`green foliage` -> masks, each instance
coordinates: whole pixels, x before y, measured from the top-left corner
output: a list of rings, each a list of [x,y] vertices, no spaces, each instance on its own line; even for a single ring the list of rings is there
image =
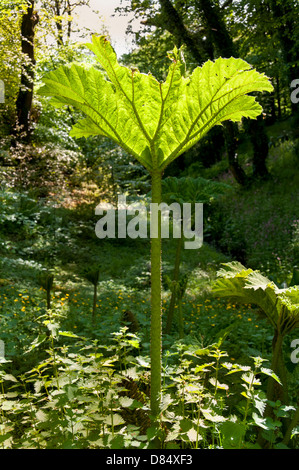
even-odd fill
[[[100,276],[100,271],[99,267],[95,265],[96,266],[92,266],[88,269],[85,269],[84,273],[83,271],[83,275],[94,287],[93,309],[92,315],[93,323],[95,322],[96,311],[97,299],[97,287],[99,282]]]
[[[233,262],[225,264],[223,269],[218,272],[219,279],[215,282],[213,289],[214,293],[221,296],[227,297],[237,302],[248,303],[252,303],[260,307],[260,313],[265,316],[274,329],[274,334],[272,344],[272,358],[271,367],[274,373],[280,376],[283,386],[279,387],[275,386],[274,380],[268,380],[267,397],[269,401],[281,400],[284,404],[288,404],[288,393],[287,374],[285,369],[282,344],[285,336],[290,333],[299,326],[299,290],[298,286],[283,289],[279,289],[274,283],[260,273],[251,269],[247,269],[238,262]],[[271,417],[268,406],[267,417]]]
[[[40,275],[39,278],[39,280],[41,287],[47,291],[51,291],[52,287],[53,287],[54,275],[50,272],[43,271]]]
[[[47,309],[51,309],[51,291],[53,287],[54,278],[54,274],[49,269],[48,271],[44,270],[39,274],[39,277],[38,279],[41,286],[46,292],[47,298]]]
[[[3,263],[0,282],[1,337],[5,342],[7,360],[1,358],[0,445],[4,448],[122,448],[141,449],[150,447],[158,439],[162,448],[178,449],[195,448],[257,448],[257,429],[261,430],[268,447],[281,448],[296,440],[296,424],[287,440],[282,423],[293,416],[294,408],[276,400],[267,402],[265,379],[279,380],[273,369],[265,368],[259,353],[271,360],[271,332],[263,322],[252,322],[256,309],[198,296],[199,284],[206,296],[215,265],[224,258],[209,247],[184,259],[184,270],[191,271],[187,288],[182,284],[179,313],[184,316],[184,339],[177,343],[178,331],[165,338],[162,359],[162,398],[159,404],[160,423],[154,428],[150,419],[150,399],[149,312],[148,243],[124,241],[108,242],[100,246],[94,242],[90,207],[80,204],[72,211],[64,207],[35,199],[32,195],[1,191],[0,246]],[[31,273],[42,268],[39,263],[48,264],[45,255],[58,263],[51,291],[51,308],[46,312],[44,294],[31,286],[29,291],[23,285],[37,279]],[[132,100],[150,138],[154,131],[147,123],[137,91],[137,84],[156,90],[156,80],[114,64],[118,79],[126,82],[128,77],[135,83],[136,101]],[[62,112],[57,122],[59,134],[47,128],[56,115],[48,110],[35,142],[43,142],[45,137],[60,146],[74,116]],[[190,119],[196,128],[191,90],[195,88],[195,73],[188,78],[182,78],[182,89],[187,89],[176,110],[184,113],[186,102]],[[98,297],[93,296],[91,287],[76,276],[84,263],[90,267],[90,258],[99,260],[101,278],[95,273],[90,279],[94,285],[100,284]],[[176,103],[164,99],[171,117],[163,128],[172,130],[169,146],[170,153],[177,130],[179,147],[184,141],[182,122],[177,123],[172,115]],[[288,293],[281,297],[285,310],[281,324],[289,328],[287,317],[295,315],[297,299],[288,288]],[[259,275],[253,279],[249,290],[273,298]],[[220,61],[199,70],[196,77],[206,83],[209,72],[222,69]],[[106,154],[107,148],[99,147],[98,152],[104,151],[108,169],[113,159],[126,164],[124,152]],[[81,148],[88,149],[93,164],[94,146],[100,141],[82,138],[79,142]],[[105,99],[98,100],[94,85],[86,90],[86,96],[102,110]],[[138,319],[138,332],[119,327],[122,320],[131,323],[133,317]],[[124,109],[126,101],[119,99],[120,90],[108,85],[107,90],[113,90],[120,111]],[[163,268],[169,269],[171,244],[167,240]],[[195,181],[189,181],[186,197],[198,196]],[[169,299],[165,291],[160,312],[164,321]],[[91,300],[96,301],[95,321],[90,325]],[[156,144],[166,149],[166,137],[162,132]],[[80,78],[86,84],[91,76],[86,68]],[[66,147],[77,152],[78,146],[69,138]],[[170,161],[160,154],[160,169]],[[144,174],[137,163],[132,174]],[[173,56],[172,70],[181,75]],[[274,416],[268,416],[265,406],[270,406]],[[143,155],[143,164],[155,162]],[[70,75],[78,68],[64,67]],[[126,188],[130,188],[130,180],[124,178]],[[176,194],[182,198],[183,194],[181,186]],[[131,308],[133,316],[123,316]],[[248,356],[254,356],[252,364]]]
[[[95,286],[98,284],[100,276],[100,269],[96,266],[87,269],[83,272],[83,276],[90,282]]]
[[[230,263],[226,263],[222,269],[218,272],[219,279],[214,283],[213,290],[216,295],[227,297],[234,301],[239,302],[255,304],[261,308],[262,312],[274,328],[279,331],[281,335],[286,335],[299,326],[299,288],[296,286],[290,288],[280,289],[272,282],[260,273],[251,269],[246,269],[240,262],[234,262]]]
[[[164,169],[176,158],[197,142],[214,126],[226,120],[239,121],[244,117],[255,118],[260,114],[261,108],[249,93],[255,91],[272,91],[272,86],[267,78],[253,70],[242,60],[220,58],[213,63],[209,61],[200,68],[196,68],[188,79],[184,77],[185,69],[182,52],[175,47],[169,57],[172,62],[165,82],[160,83],[151,74],[145,75],[136,70],[119,65],[115,52],[106,38],[93,36],[92,43],[86,46],[94,53],[107,74],[109,82],[97,68],[86,69],[74,64],[69,67],[62,67],[44,77],[45,84],[40,91],[43,96],[51,96],[55,105],[72,105],[88,116],[73,126],[71,134],[76,137],[87,137],[93,135],[104,135],[112,140],[138,160],[152,175],[152,202],[159,205],[161,201],[161,180]],[[151,239],[151,302],[152,306],[151,319],[151,406],[152,418],[156,423],[158,416],[161,391],[161,217],[158,218],[157,234]],[[159,445],[155,439],[155,446]]]
[[[246,94],[255,91],[271,91],[272,87],[267,78],[253,70],[243,60],[229,59],[218,59],[215,63],[209,62],[202,67],[195,69],[190,78],[183,78],[182,73],[182,62],[178,51],[174,50],[171,57],[173,63],[170,67],[166,81],[161,84],[153,77],[119,65],[115,54],[108,41],[104,37],[94,38],[92,45],[88,45],[106,71],[110,81],[105,80],[103,74],[95,68],[85,69],[75,64],[70,67],[62,67],[44,77],[45,84],[40,90],[41,95],[52,96],[56,104],[71,104],[85,113],[88,117],[73,126],[72,135],[78,137],[102,134],[112,139],[137,159],[150,171],[154,168],[162,170],[178,156],[196,143],[209,129],[227,119],[238,121],[243,117],[255,118],[261,111],[261,107],[256,103],[255,98]]]
[[[208,225],[204,225],[209,231],[209,241],[220,250],[230,257],[254,269],[260,270],[279,285],[290,284],[294,267],[298,265],[298,210],[293,197],[297,198],[298,178],[297,165],[295,161],[294,143],[291,139],[270,152],[269,161],[269,170],[273,176],[262,184],[257,184],[249,190],[235,191],[233,197],[225,195],[210,208]],[[223,172],[221,181],[230,181],[228,174]],[[269,133],[274,132],[271,127]],[[247,153],[244,156],[247,162]]]
[[[10,1],[2,0],[0,7],[0,80],[3,81],[5,89],[5,99],[4,103],[0,103],[0,114],[1,118],[0,133],[1,137],[9,131],[9,126],[13,124],[14,120],[15,106],[15,102],[18,91],[19,81],[19,75],[21,67],[24,63],[24,57],[22,57],[21,49],[20,22],[23,12],[26,11],[27,5],[26,1],[22,0],[14,0]]]
[[[166,203],[177,202],[181,204],[186,203],[195,203],[195,202],[207,204],[212,202],[220,196],[228,192],[232,187],[226,184],[208,180],[200,177],[195,178],[189,177],[182,177],[178,178],[174,177],[168,177],[162,180],[162,198]]]
[[[204,203],[207,205],[211,203],[220,196],[226,193],[232,188],[227,184],[211,181],[198,177],[197,178],[185,177],[178,178],[174,177],[167,177],[162,182],[162,200],[170,205],[173,202],[179,203],[181,206],[185,203],[195,204],[196,203]],[[180,282],[186,283],[182,280],[179,280],[182,248],[182,237],[177,243],[175,262],[173,270],[173,274],[172,281],[168,280],[168,284],[172,293],[167,319],[166,333],[170,333],[174,313],[174,309],[176,300],[179,300],[179,313],[181,310],[181,305],[182,295],[178,295]],[[182,316],[180,312],[180,336],[183,337],[183,327]]]
[[[258,447],[256,430],[261,429],[271,447],[279,446],[283,440],[282,423],[294,414],[294,409],[275,402],[271,406],[277,414],[273,420],[265,416],[266,397],[264,379],[273,374],[257,356],[252,367],[249,357],[259,350],[269,357],[265,338],[270,332],[260,324],[258,329],[252,320],[255,311],[246,307],[242,308],[214,299],[190,296],[187,292],[181,305],[185,323],[185,339],[176,343],[176,332],[165,341],[162,360],[163,370],[163,399],[161,403],[161,427],[156,431],[149,419],[149,316],[150,306],[148,290],[127,289],[121,283],[100,281],[96,324],[90,325],[92,292],[80,283],[75,286],[61,281],[63,277],[61,271],[52,291],[52,309],[46,312],[44,294],[36,289],[21,290],[9,284],[1,287],[1,337],[7,346],[5,353],[7,362],[1,364],[1,415],[2,448],[66,448],[117,449],[122,448],[139,449],[148,448],[157,432],[163,448],[187,449],[192,448],[247,448]],[[139,326],[138,334],[131,333],[127,328],[119,328],[121,314],[129,308],[137,315]],[[167,296],[163,305],[163,312],[167,312]],[[229,330],[224,327],[233,322]]]
[[[125,328],[114,333],[111,344],[104,346],[95,341],[91,342],[71,332],[62,330],[60,325],[62,318],[60,314],[50,312],[39,319],[51,335],[42,334],[33,341],[27,352],[27,357],[43,346],[47,355],[23,375],[8,374],[2,367],[0,375],[2,391],[0,396],[1,408],[1,447],[7,449],[11,448],[62,449],[66,448],[115,449],[123,448],[136,449],[150,448],[152,439],[158,435],[163,449],[212,448],[252,448],[253,434],[256,425],[273,434],[268,437],[274,447],[279,443],[281,436],[279,432],[281,416],[287,417],[291,411],[275,405],[278,411],[276,421],[262,419],[265,401],[261,389],[260,376],[273,373],[262,367],[262,359],[254,358],[254,367],[228,363],[223,361],[227,354],[216,344],[203,348],[196,344],[189,346],[178,343],[172,345],[171,349],[166,351],[163,359],[164,371],[164,397],[161,403],[161,426],[158,433],[149,420],[148,371],[149,357],[142,355],[130,355],[140,349],[140,339]],[[246,395],[245,403],[240,407],[234,405],[235,399]],[[240,381],[234,386],[230,379],[231,374],[239,375]],[[59,346],[60,337],[69,338],[69,343]]]

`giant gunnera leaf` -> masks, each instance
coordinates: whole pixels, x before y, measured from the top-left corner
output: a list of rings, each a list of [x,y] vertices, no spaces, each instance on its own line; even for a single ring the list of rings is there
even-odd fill
[[[297,286],[281,289],[273,282],[259,272],[251,269],[247,269],[239,262],[224,263],[222,269],[219,270],[217,279],[213,286],[213,291],[217,296],[226,297],[234,301],[247,304],[254,304],[259,306],[264,315],[275,329],[279,330],[281,334],[285,335],[295,328],[299,327],[299,287]]]
[[[154,169],[162,171],[169,163],[196,143],[215,125],[220,125],[224,120],[240,121],[243,117],[256,118],[263,110],[250,93],[258,91],[272,91],[272,86],[265,75],[259,73],[243,60],[232,58],[227,59],[219,58],[213,62],[208,60],[202,67],[197,67],[189,77],[183,77],[183,59],[176,47],[170,55],[171,64],[165,81],[161,82],[151,75],[120,65],[109,41],[103,36],[93,36],[92,43],[86,45],[95,55],[105,73],[94,67],[75,64],[63,66],[43,76],[44,86],[38,91],[42,95],[52,97],[55,105],[71,105],[83,112],[86,117],[78,121],[71,130],[71,135],[75,137],[87,137],[100,134],[113,140],[138,160],[150,171]]]

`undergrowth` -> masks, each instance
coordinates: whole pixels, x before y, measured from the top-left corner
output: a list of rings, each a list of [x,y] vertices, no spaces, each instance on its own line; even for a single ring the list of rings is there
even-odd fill
[[[207,347],[195,342],[188,345],[178,341],[165,351],[163,357],[163,396],[161,404],[161,417],[159,429],[151,427],[149,401],[149,356],[143,354],[139,336],[129,332],[128,327],[123,327],[112,334],[110,344],[103,345],[96,340],[90,341],[71,332],[59,329],[63,314],[58,308],[36,318],[42,331],[24,353],[29,356],[38,350],[41,358],[31,369],[20,375],[13,375],[5,371],[7,364],[3,360],[1,371],[1,435],[0,440],[2,448],[111,448],[150,448],[154,438],[159,438],[162,448],[178,449],[191,448],[257,448],[257,431],[261,429],[270,447],[284,447],[280,416],[289,416],[294,408],[272,403],[277,419],[263,419],[263,411],[266,405],[266,397],[262,386],[266,377],[274,374],[264,366],[264,359],[254,356],[246,366],[228,361],[227,354],[221,347],[221,340]],[[61,338],[69,340],[61,343]]]

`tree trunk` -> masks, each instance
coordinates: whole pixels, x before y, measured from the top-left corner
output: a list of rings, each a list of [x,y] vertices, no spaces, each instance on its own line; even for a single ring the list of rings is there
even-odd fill
[[[278,114],[278,118],[281,119],[282,115],[281,110],[281,106],[280,89],[280,81],[278,76],[277,75],[276,82],[276,90],[277,98]]]
[[[236,124],[230,121],[226,121],[224,124],[225,130],[225,140],[228,159],[229,167],[235,179],[241,186],[245,186],[249,183],[249,179],[245,172],[238,162],[237,149],[238,148],[237,137]]]
[[[268,155],[269,145],[269,139],[264,127],[263,116],[258,116],[257,120],[249,120],[249,130],[252,137],[252,142],[254,154],[253,155],[253,179],[266,179],[269,175],[266,165],[266,159]]]
[[[299,68],[298,63],[299,59],[298,48],[296,45],[296,36],[295,32],[296,22],[293,13],[293,6],[289,0],[271,0],[271,8],[274,19],[277,20],[276,29],[281,46],[284,61],[287,67],[287,72],[289,84],[295,79],[299,78]],[[296,104],[290,101],[291,107],[293,112],[297,112]]]
[[[189,31],[185,26],[181,17],[177,10],[172,4],[171,0],[160,0],[161,10],[161,14],[158,20],[162,26],[171,33],[175,37],[179,47],[184,43],[188,48],[192,54],[194,58],[198,63],[202,63],[205,59],[203,53],[204,44],[202,40],[198,38],[196,42]],[[146,23],[151,24],[150,20]]]
[[[161,10],[161,14],[148,19],[145,23],[150,25],[154,25],[165,29],[174,35],[180,46],[183,42],[187,46],[197,62],[201,65],[208,55],[208,59],[213,59],[214,54],[213,47],[219,56],[230,58],[239,56],[232,38],[229,33],[221,10],[218,4],[214,3],[210,0],[196,0],[194,4],[200,14],[203,18],[204,26],[204,35],[209,39],[205,41],[199,38],[199,34],[190,33],[186,27],[181,16],[170,0],[160,0]],[[235,179],[240,185],[245,186],[250,183],[250,179],[239,164],[237,151],[238,145],[238,129],[233,123],[229,122],[225,126],[226,145],[229,167]],[[259,121],[258,125],[259,137],[257,140],[254,129],[251,134],[251,140],[254,147],[253,178],[260,177],[264,178],[269,175],[265,164],[268,153],[267,137],[263,125]]]
[[[71,18],[72,14],[72,9],[70,4],[70,0],[67,0],[67,12],[68,18],[67,33],[67,37],[69,42],[72,30],[72,22]]]
[[[209,29],[217,54],[223,56],[221,57],[229,58],[237,55],[233,41],[227,30],[225,23],[218,8],[209,0],[198,0],[196,3],[198,4],[198,8],[202,11],[206,24]],[[235,124],[231,122],[225,122],[225,132],[226,148],[228,159],[229,167],[236,181],[241,185],[246,186],[248,182],[248,178],[238,161],[238,155],[237,151],[238,147],[237,134],[238,136],[238,130]]]
[[[198,0],[199,7],[203,13],[207,24],[210,29],[217,53],[223,57],[229,58],[233,56],[238,58],[238,54],[233,41],[228,31],[223,17],[219,8],[209,0]],[[266,178],[269,174],[265,163],[268,155],[268,138],[264,128],[264,124],[261,118],[256,123],[249,127],[251,141],[254,148],[253,169],[253,178]],[[237,151],[238,146],[237,142],[238,128],[232,123],[226,124],[226,143],[229,165],[231,172],[238,183],[243,186],[247,185],[250,181],[241,166],[239,165]]]
[[[198,7],[203,13],[206,24],[209,29],[217,54],[223,57],[229,58],[237,55],[233,41],[230,35],[227,30],[225,22],[221,14],[220,9],[216,7],[216,5],[212,4],[211,0],[197,0]]]
[[[21,42],[22,53],[25,59],[25,63],[22,67],[21,80],[19,92],[16,102],[16,122],[12,133],[17,140],[27,143],[30,141],[30,117],[32,105],[34,78],[34,67],[35,63],[34,54],[34,28],[38,21],[38,16],[36,12],[34,12],[34,0],[30,0],[30,1],[27,11],[22,17],[21,30],[22,41]]]
[[[58,47],[63,46],[64,42],[63,41],[63,35],[62,22],[60,18],[61,14],[61,9],[60,0],[55,0],[55,14],[57,18],[56,17],[55,21],[57,32],[57,45]]]

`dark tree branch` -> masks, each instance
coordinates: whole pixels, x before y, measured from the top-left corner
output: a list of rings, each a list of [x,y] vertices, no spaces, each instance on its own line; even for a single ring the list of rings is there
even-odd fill
[[[198,7],[202,12],[207,26],[208,26],[212,39],[212,40],[219,55],[226,57],[237,56],[237,52],[234,45],[233,41],[230,35],[227,30],[226,24],[219,8],[209,0],[198,0],[194,3],[196,3]]]
[[[221,10],[225,10],[227,7],[232,5],[233,1],[234,0],[228,0],[221,6]]]
[[[39,19],[37,14],[34,10],[34,0],[30,0],[27,12],[23,15],[21,25],[21,43],[22,53],[24,57],[24,64],[22,67],[20,87],[16,103],[16,122],[12,134],[19,140],[27,142],[30,140],[30,116],[33,96],[34,76],[34,67],[35,63],[34,54],[34,29]]]
[[[179,46],[182,44],[186,45],[196,61],[200,64],[204,62],[205,58],[205,52],[204,41],[197,37],[196,40],[193,36],[188,30],[184,24],[182,19],[179,13],[173,5],[170,0],[159,0],[161,7],[161,14],[156,16],[156,20],[158,20],[157,25],[162,26],[174,36]]]

